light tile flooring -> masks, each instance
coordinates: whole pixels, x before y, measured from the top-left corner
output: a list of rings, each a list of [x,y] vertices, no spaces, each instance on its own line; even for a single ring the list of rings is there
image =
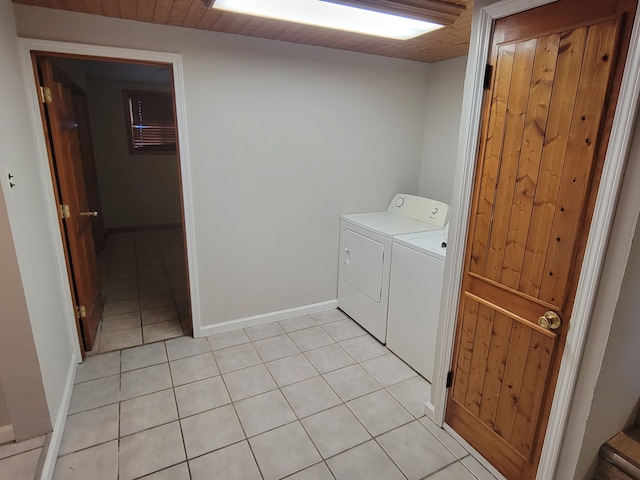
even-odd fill
[[[392,480],[397,479],[470,480],[494,478],[445,431],[434,426],[423,414],[423,406],[431,386],[339,310],[330,311],[198,339],[183,337],[89,357],[78,369],[69,412],[53,480],[130,480],[140,478],[151,480],[272,480],[284,478],[299,480]]]
[[[46,436],[43,436],[18,443],[11,443],[0,445],[0,479],[23,480],[33,480],[38,468],[38,465],[45,441]]]
[[[94,347],[87,355],[107,352],[190,334],[191,326],[186,262],[182,230],[178,228],[161,229],[109,234],[105,247],[98,257],[104,303],[103,315]]]

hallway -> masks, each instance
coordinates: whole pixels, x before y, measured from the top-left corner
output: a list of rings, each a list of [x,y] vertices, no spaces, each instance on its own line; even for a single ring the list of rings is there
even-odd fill
[[[98,257],[98,264],[104,301],[103,315],[94,347],[88,355],[107,352],[191,334],[191,323],[187,273],[182,228],[165,228],[154,230],[146,230],[109,234],[105,247]]]

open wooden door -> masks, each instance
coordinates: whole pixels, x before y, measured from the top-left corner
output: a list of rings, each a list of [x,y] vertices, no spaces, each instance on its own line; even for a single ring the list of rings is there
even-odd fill
[[[91,217],[98,214],[90,209],[85,182],[81,144],[73,97],[75,86],[65,74],[57,69],[45,58],[37,58],[37,64],[43,95],[43,118],[48,136],[52,175],[55,180],[55,188],[61,208],[61,225],[70,282],[83,339],[85,350],[92,350],[102,312],[102,302],[94,241],[92,231]]]
[[[83,169],[86,189],[90,210],[98,212],[97,216],[90,217],[92,226],[92,231],[96,254],[97,254],[104,248],[106,241],[105,227],[102,214],[102,210],[98,177],[95,160],[89,115],[89,109],[86,91],[76,88],[73,92],[74,107],[80,143],[81,156],[83,161]]]
[[[510,480],[535,478],[567,332],[570,326],[572,308],[629,41],[637,0],[560,0],[554,3],[496,21],[490,57],[493,72],[484,105],[481,136],[455,340],[451,385],[447,398],[446,422]]]

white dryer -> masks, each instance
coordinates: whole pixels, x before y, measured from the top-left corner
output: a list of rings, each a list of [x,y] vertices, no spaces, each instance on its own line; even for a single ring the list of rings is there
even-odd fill
[[[392,200],[386,212],[342,215],[340,225],[340,254],[338,292],[338,307],[380,341],[386,344],[387,336],[387,314],[393,237],[399,235],[441,229],[447,224],[449,206],[439,201],[405,194],[397,194]]]
[[[446,246],[448,231],[444,229],[435,231],[396,236],[393,241],[388,316],[387,347],[431,383],[433,376],[437,330],[439,319],[440,303],[443,281]]]

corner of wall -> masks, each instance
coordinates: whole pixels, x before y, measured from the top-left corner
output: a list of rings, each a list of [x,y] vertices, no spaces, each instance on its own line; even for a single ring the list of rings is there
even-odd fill
[[[433,198],[451,204],[453,193],[453,182],[457,156],[458,140],[462,110],[463,89],[466,70],[466,63],[467,57],[465,56],[432,64],[429,73],[428,93],[422,156],[419,179],[419,194],[426,197]]]
[[[69,330],[67,314],[54,242],[53,223],[48,215],[54,210],[53,199],[48,199],[42,172],[48,172],[48,166],[43,169],[35,146],[35,125],[41,125],[41,120],[31,121],[29,114],[33,102],[26,94],[25,85],[31,85],[35,99],[33,72],[21,69],[21,65],[13,4],[0,1],[0,82],[3,86],[0,97],[3,107],[0,111],[0,170],[3,174],[2,190],[4,194],[0,207],[0,230],[3,255],[0,296],[5,301],[0,302],[2,325],[0,355],[0,367],[9,409],[30,427],[23,430],[16,429],[16,437],[23,438],[51,430],[51,421],[58,413],[62,398],[69,363],[74,353]],[[14,175],[15,188],[8,192],[4,176],[5,168]]]
[[[3,269],[0,278],[0,316],[3,320],[0,338],[0,381],[2,385],[9,419],[13,429],[15,440],[20,440],[43,434],[51,430],[51,424],[39,365],[30,323],[13,241],[11,235],[4,198],[0,194],[0,263]]]

